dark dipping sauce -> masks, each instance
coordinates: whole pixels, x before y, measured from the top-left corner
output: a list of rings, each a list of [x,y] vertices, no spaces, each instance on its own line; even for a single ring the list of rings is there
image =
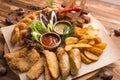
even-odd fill
[[[55,46],[59,41],[59,39],[57,35],[53,34],[46,34],[48,35],[44,35],[42,39],[42,43],[47,46]]]

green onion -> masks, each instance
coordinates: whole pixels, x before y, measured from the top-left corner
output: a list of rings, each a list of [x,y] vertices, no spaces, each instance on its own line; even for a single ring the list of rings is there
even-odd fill
[[[57,22],[57,17],[55,12],[53,11],[52,10],[51,17],[51,18],[48,25],[48,32],[53,32],[54,30],[53,31],[54,21]]]
[[[39,42],[39,39],[42,34],[46,32],[46,28],[44,27],[40,21],[36,20],[30,24],[30,29],[33,31],[31,32],[33,39],[37,42]]]

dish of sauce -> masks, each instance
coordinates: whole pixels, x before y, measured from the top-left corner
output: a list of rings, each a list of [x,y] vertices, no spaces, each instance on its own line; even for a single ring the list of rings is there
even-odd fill
[[[57,32],[59,34],[63,34],[63,31],[65,27],[70,27],[70,24],[66,22],[59,22],[61,23],[57,23],[54,28],[55,32]]]
[[[59,39],[57,35],[51,34],[46,34],[48,35],[44,35],[42,39],[42,43],[47,46],[55,46],[59,41]]]

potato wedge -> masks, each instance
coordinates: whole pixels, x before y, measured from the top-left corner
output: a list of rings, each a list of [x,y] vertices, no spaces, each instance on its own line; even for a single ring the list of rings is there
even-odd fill
[[[59,75],[59,69],[57,57],[54,52],[47,50],[43,50],[43,54],[44,54],[47,62],[48,68],[52,77],[55,79],[57,79]]]
[[[90,39],[92,40],[89,40],[88,44],[93,45],[95,44],[95,40],[94,39]]]
[[[30,69],[27,73],[26,76],[31,80],[37,79],[44,70],[43,59],[44,58],[40,58]]]
[[[80,39],[78,43],[86,43],[86,45],[89,41],[86,39],[81,39],[81,41]]]
[[[73,44],[77,43],[79,39],[76,37],[69,37],[65,39],[65,43],[66,45]]]
[[[82,29],[79,27],[75,27],[75,31],[73,32],[76,32],[72,35],[75,37],[79,37],[78,33],[80,32],[78,31]]]
[[[77,33],[80,34],[85,34],[87,30],[87,28],[83,28],[77,29],[75,28]]]
[[[76,75],[77,74],[79,70],[81,65],[81,61],[80,50],[76,48],[74,49],[72,49],[69,54],[70,59],[71,71],[71,75]]]
[[[64,51],[70,51],[73,47],[74,44],[70,44],[72,45],[66,45],[64,49],[66,50]]]
[[[95,44],[94,46],[103,50],[106,48],[107,44],[105,43],[98,43],[100,44]]]
[[[83,36],[79,38],[81,39],[93,39],[97,36],[93,35],[83,35]]]
[[[66,53],[62,47],[59,47],[57,50],[57,55],[59,63],[60,70],[61,74],[63,80],[69,75],[70,69],[70,65],[69,56],[67,52]]]
[[[84,28],[75,27],[75,31],[74,36],[79,37],[82,35],[80,34],[85,34],[87,30],[88,29]]]
[[[76,44],[66,45],[64,49],[66,50],[64,51],[69,51],[74,48],[88,48],[93,47],[91,45],[83,43],[80,43]]]
[[[94,39],[96,44],[102,43],[102,41],[100,37],[96,36]]]
[[[102,54],[103,50],[99,48],[95,47],[89,47],[91,48],[87,48],[87,52],[88,51],[98,56],[100,56]]]
[[[75,44],[74,43],[73,48],[88,48],[93,47],[91,45],[83,43],[77,43],[79,44]]]
[[[88,30],[94,30],[93,26],[92,25],[88,25],[88,27],[84,27]]]
[[[80,53],[82,62],[86,64],[89,64],[93,62],[93,61],[89,59],[82,53]]]
[[[97,36],[99,32],[98,30],[88,30],[86,33],[89,35],[93,36]]]
[[[91,60],[93,61],[97,61],[99,59],[98,56],[95,55],[90,52],[86,51],[84,51],[85,56]]]

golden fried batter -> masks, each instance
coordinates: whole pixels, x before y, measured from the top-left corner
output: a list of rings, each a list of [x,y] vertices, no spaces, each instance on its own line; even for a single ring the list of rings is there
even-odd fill
[[[48,64],[48,68],[50,72],[52,77],[55,79],[57,79],[59,75],[59,70],[58,61],[56,56],[55,53],[48,50],[44,50],[43,52],[46,58],[47,64]]]
[[[65,80],[65,78],[69,75],[70,69],[70,65],[69,56],[67,52],[66,53],[62,47],[58,47],[57,50],[57,56],[59,61],[59,65],[61,74],[63,80]]]
[[[48,66],[46,60],[47,59],[44,59],[44,63],[45,71],[45,80],[52,80],[51,77],[50,70],[49,72]]]
[[[41,11],[37,11],[33,13],[28,15],[19,22],[16,24],[14,28],[11,36],[11,40],[10,40],[12,44],[12,45],[16,45],[18,43],[20,45],[24,44],[23,43],[23,40],[24,36],[27,31],[27,29],[28,29],[31,22],[35,20],[38,20],[41,12],[42,10]],[[46,8],[42,11],[46,11],[47,12],[52,10],[50,8]]]
[[[13,68],[11,69],[20,70],[22,72],[23,72],[29,69],[30,68],[29,64],[26,60],[25,58],[15,58],[17,59],[12,59],[12,60],[8,62],[9,67]]]
[[[78,72],[81,66],[81,61],[80,50],[77,48],[73,48],[75,49],[70,50],[69,55],[70,59],[71,71],[71,75],[75,75],[79,73]]]
[[[28,48],[23,48],[19,49],[13,52],[5,54],[4,56],[7,61],[9,66],[13,69],[21,72],[28,71],[34,63],[38,61],[40,58],[40,56],[38,52],[34,49],[29,50]]]
[[[31,80],[37,79],[44,70],[43,59],[44,58],[40,58],[30,69],[27,73],[26,76]]]

